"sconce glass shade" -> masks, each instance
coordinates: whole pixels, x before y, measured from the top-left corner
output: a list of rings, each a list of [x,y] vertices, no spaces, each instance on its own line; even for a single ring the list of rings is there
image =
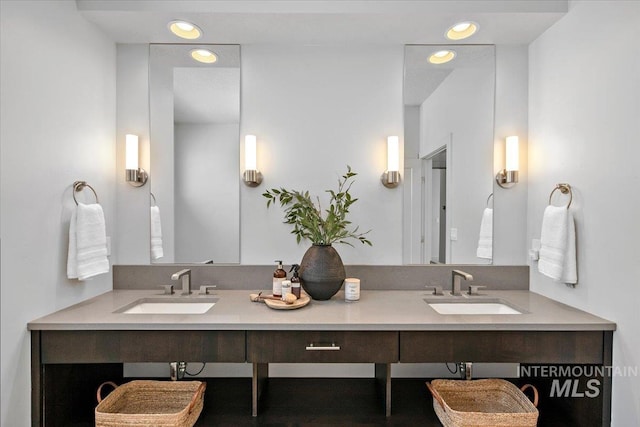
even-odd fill
[[[257,169],[257,150],[256,135],[245,135],[245,170],[253,170]]]
[[[399,141],[398,136],[389,136],[387,140],[387,171],[399,171]]]
[[[138,187],[144,185],[147,181],[148,175],[144,169],[139,168],[138,147],[138,135],[127,134],[125,138],[125,159],[126,181],[132,185]]]
[[[518,182],[519,162],[519,141],[518,136],[510,136],[506,138],[505,157],[505,169],[501,170],[496,176],[496,181],[501,188],[509,188]]]
[[[126,152],[125,169],[138,169],[139,162],[138,159],[138,135],[128,134],[126,136]]]
[[[400,175],[399,168],[400,164],[399,153],[399,140],[398,136],[389,136],[387,139],[387,170],[382,174],[381,181],[384,186],[388,188],[396,188],[400,182]]]
[[[243,180],[246,185],[251,187],[255,187],[261,184],[263,178],[261,173],[257,169],[257,139],[255,135],[245,135],[244,162],[245,170],[243,174]]]
[[[518,136],[510,136],[506,138],[506,170],[511,171],[519,171],[519,141]]]

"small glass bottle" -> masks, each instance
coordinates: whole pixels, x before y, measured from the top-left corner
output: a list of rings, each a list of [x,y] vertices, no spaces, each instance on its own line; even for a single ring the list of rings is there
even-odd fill
[[[298,264],[293,264],[290,271],[293,271],[293,275],[291,279],[291,290],[292,294],[296,296],[299,299],[301,295],[301,288],[299,275],[298,271],[300,267]]]
[[[274,297],[282,297],[282,281],[286,280],[287,272],[283,269],[283,265],[281,260],[276,260],[277,267],[273,274],[273,280],[272,293]]]

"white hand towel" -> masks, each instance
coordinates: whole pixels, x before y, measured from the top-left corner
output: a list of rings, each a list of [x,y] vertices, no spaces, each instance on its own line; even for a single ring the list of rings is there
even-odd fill
[[[78,279],[77,268],[76,228],[77,213],[77,209],[74,209],[71,216],[69,230],[69,245],[68,249],[67,270],[67,277],[70,279]]]
[[[544,212],[542,224],[540,256],[538,266],[539,272],[557,281],[573,284],[577,283],[577,271],[575,239],[575,226],[572,214],[568,211],[567,207],[547,206]]]
[[[575,285],[577,282],[577,265],[576,242],[576,234],[574,218],[571,212],[569,210],[568,215],[567,229],[568,227],[567,244],[567,248],[565,258],[563,264],[563,272],[561,282],[568,284]]]
[[[79,203],[71,218],[69,233],[69,250],[67,266],[67,276],[72,279],[86,280],[100,274],[109,272],[109,263],[107,257],[106,230],[103,210],[99,204],[86,205]]]
[[[150,246],[152,259],[158,259],[163,257],[163,247],[162,234],[161,221],[160,214],[158,206],[151,206],[150,211]]]
[[[492,260],[493,233],[493,208],[485,208],[482,217],[481,221],[477,251],[477,257]]]

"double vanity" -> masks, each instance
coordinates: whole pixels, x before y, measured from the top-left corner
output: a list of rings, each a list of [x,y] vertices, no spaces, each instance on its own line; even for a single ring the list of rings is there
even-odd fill
[[[359,302],[347,303],[341,293],[327,301],[313,301],[308,306],[295,310],[273,310],[261,303],[251,302],[248,289],[221,289],[199,292],[196,285],[191,296],[165,295],[159,284],[144,289],[116,289],[99,296],[29,323],[32,339],[32,426],[53,425],[51,413],[56,394],[74,385],[60,381],[59,367],[80,365],[121,369],[123,363],[186,361],[252,363],[252,416],[260,414],[260,396],[268,382],[270,363],[370,363],[375,365],[375,376],[386,416],[391,416],[391,364],[400,363],[486,362],[518,363],[526,365],[591,365],[603,367],[611,365],[614,323],[525,290],[479,290],[477,295],[436,295],[431,291],[405,289],[401,290],[363,289]],[[611,378],[604,376],[601,380],[601,394],[591,403],[590,425],[610,425]],[[567,411],[573,411],[570,399]]]

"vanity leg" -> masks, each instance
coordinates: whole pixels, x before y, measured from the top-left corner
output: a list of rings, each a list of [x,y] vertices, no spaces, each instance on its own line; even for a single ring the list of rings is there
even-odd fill
[[[382,395],[382,400],[384,401],[385,409],[385,415],[390,418],[391,414],[391,365],[388,363],[379,364],[377,362],[375,365],[375,373],[376,381],[379,393]]]
[[[257,418],[258,414],[258,405],[262,394],[267,382],[268,376],[268,363],[253,363],[252,390],[252,416]]]
[[[42,373],[43,367],[41,363],[41,354],[40,350],[41,346],[40,341],[40,331],[35,331],[31,331],[31,398],[31,425],[34,427],[38,427],[43,425],[42,412],[43,395]]]
[[[611,409],[612,387],[612,375],[605,375],[603,377],[602,415],[602,425],[607,427],[611,425]],[[603,365],[605,368],[613,365],[612,357],[613,337],[613,331],[604,331],[603,354]]]

